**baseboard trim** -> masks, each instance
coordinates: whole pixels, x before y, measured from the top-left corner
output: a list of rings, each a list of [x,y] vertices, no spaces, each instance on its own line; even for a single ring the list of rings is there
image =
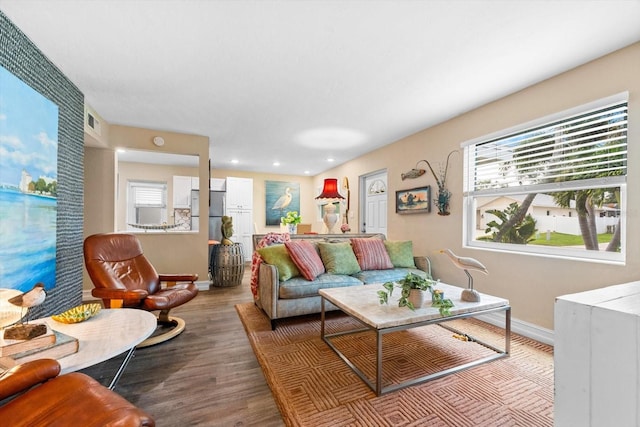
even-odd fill
[[[516,333],[540,342],[553,346],[554,344],[554,335],[553,331],[512,317],[511,322],[511,328],[512,332]],[[476,318],[496,326],[503,328],[505,327],[505,318],[503,312],[493,313],[477,316]]]
[[[210,281],[208,280],[204,281],[196,281],[195,283],[198,288],[199,291],[208,291],[210,288]]]

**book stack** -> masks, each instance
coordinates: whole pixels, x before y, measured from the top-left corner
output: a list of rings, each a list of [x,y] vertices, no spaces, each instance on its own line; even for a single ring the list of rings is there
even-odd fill
[[[0,368],[5,369],[9,369],[14,366],[32,360],[45,358],[58,359],[77,352],[79,347],[78,340],[73,337],[51,329],[47,325],[47,332],[43,335],[27,340],[17,340],[7,339],[0,337]]]

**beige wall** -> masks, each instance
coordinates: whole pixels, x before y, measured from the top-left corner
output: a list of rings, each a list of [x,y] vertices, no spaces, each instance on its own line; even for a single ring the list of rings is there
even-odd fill
[[[640,42],[631,46],[460,116],[442,124],[425,130],[361,157],[314,178],[317,186],[325,176],[351,176],[353,195],[358,176],[380,169],[388,169],[389,185],[388,238],[413,240],[416,253],[430,256],[433,262],[434,275],[447,283],[466,285],[466,277],[462,271],[455,268],[447,258],[436,251],[442,248],[450,248],[459,255],[476,257],[488,267],[489,275],[474,274],[474,287],[480,291],[508,298],[512,305],[514,318],[553,330],[553,310],[555,297],[562,295],[640,279],[640,250],[636,236],[640,236],[640,192],[635,190],[635,183],[640,182],[640,101]],[[450,216],[438,216],[435,212],[425,215],[397,215],[392,201],[396,190],[425,185],[436,186],[433,178],[429,173],[417,179],[402,181],[399,175],[414,167],[417,160],[427,158],[432,164],[444,161],[451,150],[460,149],[460,144],[471,139],[624,91],[629,91],[628,164],[627,248],[627,261],[625,266],[462,248],[462,224],[463,159],[461,155],[452,155],[446,184],[453,193]],[[357,201],[351,208],[357,209]]]
[[[115,162],[115,148],[120,147],[170,153],[196,155],[200,158],[197,174],[202,188],[207,188],[209,176],[208,163],[209,138],[202,136],[106,124],[104,121],[101,126],[108,126],[109,148],[103,149],[87,149],[85,156],[85,236],[94,233],[115,231],[117,226],[114,219],[116,211],[115,192],[116,179],[118,172]],[[146,255],[160,273],[178,273],[197,272],[201,281],[208,281],[208,242],[207,217],[201,217],[200,229],[199,233],[138,233]],[[162,136],[165,141],[164,147],[156,147],[151,143],[154,136]],[[200,211],[207,211],[208,198],[200,198]],[[83,285],[84,289],[92,289],[92,284],[85,274]]]
[[[314,198],[316,196],[312,178],[307,176],[300,176],[277,174],[271,174],[247,172],[234,170],[218,169],[213,169],[210,177],[217,178],[235,177],[242,178],[249,178],[253,179],[253,219],[259,233],[274,232],[278,232],[280,227],[272,226],[266,226],[265,201],[265,181],[275,181],[300,182],[300,214],[302,218],[302,222],[312,224],[312,231],[321,232],[323,226],[322,221],[317,220],[314,209],[316,205]]]
[[[116,202],[117,211],[115,230],[127,231],[126,217],[127,213],[126,193],[127,195],[127,185],[129,180],[146,180],[158,182],[165,182],[167,185],[167,217],[169,225],[174,223],[173,214],[173,176],[187,176],[194,177],[198,176],[198,168],[179,166],[161,165],[127,162],[118,162],[118,198]]]

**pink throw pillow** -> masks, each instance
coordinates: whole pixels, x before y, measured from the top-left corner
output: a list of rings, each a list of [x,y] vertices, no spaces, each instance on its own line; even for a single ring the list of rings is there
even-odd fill
[[[375,238],[351,238],[351,244],[361,269],[362,271],[371,270],[393,269],[393,265],[388,254],[383,241]]]
[[[298,269],[302,276],[311,281],[315,279],[319,275],[325,272],[325,267],[314,245],[308,241],[304,240],[285,242],[285,246],[291,258]]]

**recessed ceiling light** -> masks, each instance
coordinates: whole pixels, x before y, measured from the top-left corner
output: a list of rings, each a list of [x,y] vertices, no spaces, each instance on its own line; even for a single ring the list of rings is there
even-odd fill
[[[236,159],[232,159],[231,162],[233,164],[238,164],[239,162],[240,161]]]
[[[310,172],[309,170],[305,170],[304,173],[305,174],[307,175],[311,173]]]
[[[127,151],[123,148],[118,148],[115,150],[119,153],[124,153]]]
[[[331,158],[328,158],[327,161],[330,162],[334,162],[335,159]]]
[[[280,163],[276,161],[274,163],[273,161],[273,166],[280,166]]]

